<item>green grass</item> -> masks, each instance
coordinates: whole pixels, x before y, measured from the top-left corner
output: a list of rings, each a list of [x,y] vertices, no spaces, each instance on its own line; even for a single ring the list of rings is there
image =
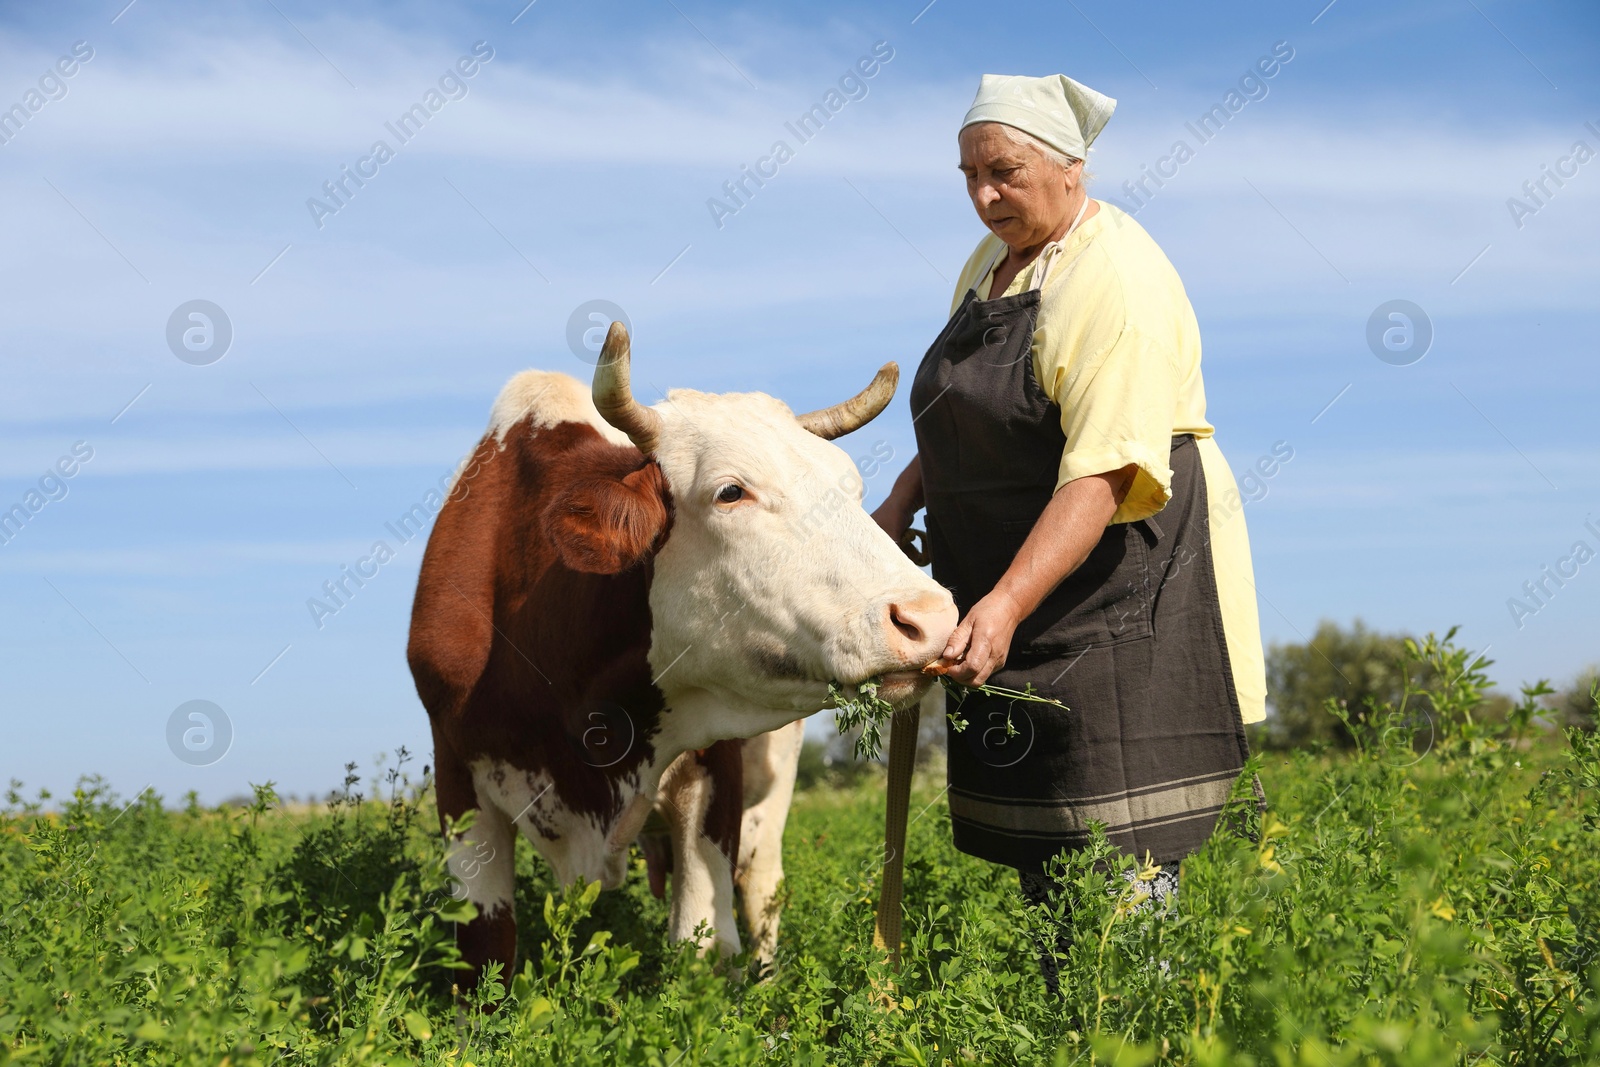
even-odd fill
[[[907,848],[905,968],[892,976],[870,950],[882,817],[882,777],[799,795],[786,834],[787,897],[778,969],[767,981],[748,981],[664,943],[665,906],[648,895],[641,862],[619,892],[558,891],[528,845],[519,849],[520,961],[501,1009],[487,1013],[454,998],[450,921],[464,914],[449,894],[428,790],[392,776],[373,797],[302,813],[283,812],[265,787],[252,808],[169,810],[148,794],[126,807],[91,781],[53,813],[13,797],[0,822],[0,1064],[696,1064],[700,1063],[1300,1064],[1600,1063],[1600,749],[1592,733],[1556,737],[1517,723],[1490,731],[1472,725],[1470,694],[1487,686],[1464,669],[1467,687],[1426,696],[1437,738],[1420,760],[1396,723],[1415,724],[1415,707],[1366,730],[1356,755],[1276,754],[1258,767],[1272,807],[1261,819],[1244,796],[1207,849],[1185,862],[1180,907],[1164,916],[1130,909],[1130,888],[1103,847],[1078,856],[1063,870],[1074,906],[1056,920],[1021,906],[1013,873],[954,852],[940,774],[918,779]],[[1059,999],[1046,994],[1033,946],[1052,920],[1074,930]]]

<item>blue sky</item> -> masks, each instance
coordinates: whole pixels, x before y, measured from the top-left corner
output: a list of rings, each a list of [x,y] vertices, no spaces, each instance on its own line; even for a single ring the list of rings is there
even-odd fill
[[[803,409],[853,392],[886,357],[912,367],[942,324],[958,269],[981,233],[955,169],[955,129],[982,73],[1070,74],[1120,101],[1090,160],[1094,194],[1133,207],[1123,188],[1186,141],[1193,152],[1136,215],[1178,266],[1202,323],[1211,420],[1236,471],[1286,441],[1294,453],[1247,508],[1267,639],[1297,641],[1325,618],[1421,632],[1459,624],[1505,686],[1600,661],[1600,559],[1586,565],[1518,627],[1506,603],[1583,540],[1600,550],[1600,483],[1594,433],[1600,162],[1572,160],[1575,141],[1600,152],[1600,11],[1583,3],[1106,4],[889,4],[721,5],[704,1],[317,5],[289,0],[212,4],[118,0],[0,11],[0,107],[45,100],[0,149],[6,239],[0,243],[0,509],[20,502],[79,441],[93,453],[0,551],[3,775],[60,791],[85,772],[101,772],[126,796],[144,787],[216,800],[268,778],[299,794],[336,786],[342,765],[405,745],[426,758],[429,732],[403,660],[420,540],[403,545],[386,530],[477,440],[499,385],[527,366],[589,373],[565,342],[569,314],[588,299],[614,300],[632,320],[640,388],[764,389]],[[170,713],[192,698],[222,706],[235,732],[227,757],[206,767],[183,764],[166,747]],[[1376,359],[1365,338],[1373,310],[1396,298],[1421,306],[1435,334],[1425,358],[1402,367]],[[222,307],[234,333],[223,359],[201,367],[176,359],[165,338],[174,309],[199,298]],[[397,555],[319,630],[305,603],[382,538]],[[479,41],[493,52],[407,143],[385,130]],[[879,43],[893,56],[803,145],[787,129]],[[1293,52],[1205,144],[1188,129],[1281,42]],[[319,227],[306,203],[381,138],[395,153]],[[721,226],[706,203],[781,139],[794,155]],[[913,450],[904,402],[842,444],[854,454]],[[58,82],[46,77],[79,41],[94,53]],[[1548,167],[1570,172],[1533,202],[1522,189]]]

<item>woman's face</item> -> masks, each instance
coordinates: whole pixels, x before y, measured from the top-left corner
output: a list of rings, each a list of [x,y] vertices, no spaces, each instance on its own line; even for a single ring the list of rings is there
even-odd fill
[[[982,122],[964,128],[959,133],[960,169],[965,174],[968,194],[981,221],[1014,250],[1034,249],[1054,238],[1058,230],[1070,222],[1069,206],[1077,189],[1081,164],[1064,169],[1031,146],[1015,145],[1000,123]]]

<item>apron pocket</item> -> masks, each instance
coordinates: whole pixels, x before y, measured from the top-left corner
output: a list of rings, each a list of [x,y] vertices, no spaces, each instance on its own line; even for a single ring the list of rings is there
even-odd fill
[[[1150,565],[1150,536],[1155,533],[1137,522],[1111,524],[1083,564],[1047,596],[1038,609],[1018,626],[1012,645],[1013,655],[1052,654],[1114,645],[1151,636],[1155,585]],[[1001,528],[1015,555],[1033,526],[1032,520],[1001,522]]]

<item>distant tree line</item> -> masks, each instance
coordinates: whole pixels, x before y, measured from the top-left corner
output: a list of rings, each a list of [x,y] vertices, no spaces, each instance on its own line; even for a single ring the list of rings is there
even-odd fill
[[[1366,721],[1374,708],[1399,707],[1404,691],[1405,671],[1410,670],[1413,689],[1435,683],[1422,664],[1406,657],[1407,634],[1375,632],[1358,619],[1348,629],[1325,619],[1308,642],[1272,645],[1267,649],[1266,668],[1269,708],[1267,721],[1251,729],[1252,747],[1274,749],[1323,746],[1346,748],[1353,745],[1348,729],[1325,708],[1329,697],[1341,703],[1354,723]],[[1555,726],[1596,727],[1596,714],[1592,691],[1600,681],[1600,667],[1589,666],[1547,700],[1546,720]],[[1480,717],[1488,721],[1502,720],[1513,701],[1503,694],[1494,694],[1481,710]]]

